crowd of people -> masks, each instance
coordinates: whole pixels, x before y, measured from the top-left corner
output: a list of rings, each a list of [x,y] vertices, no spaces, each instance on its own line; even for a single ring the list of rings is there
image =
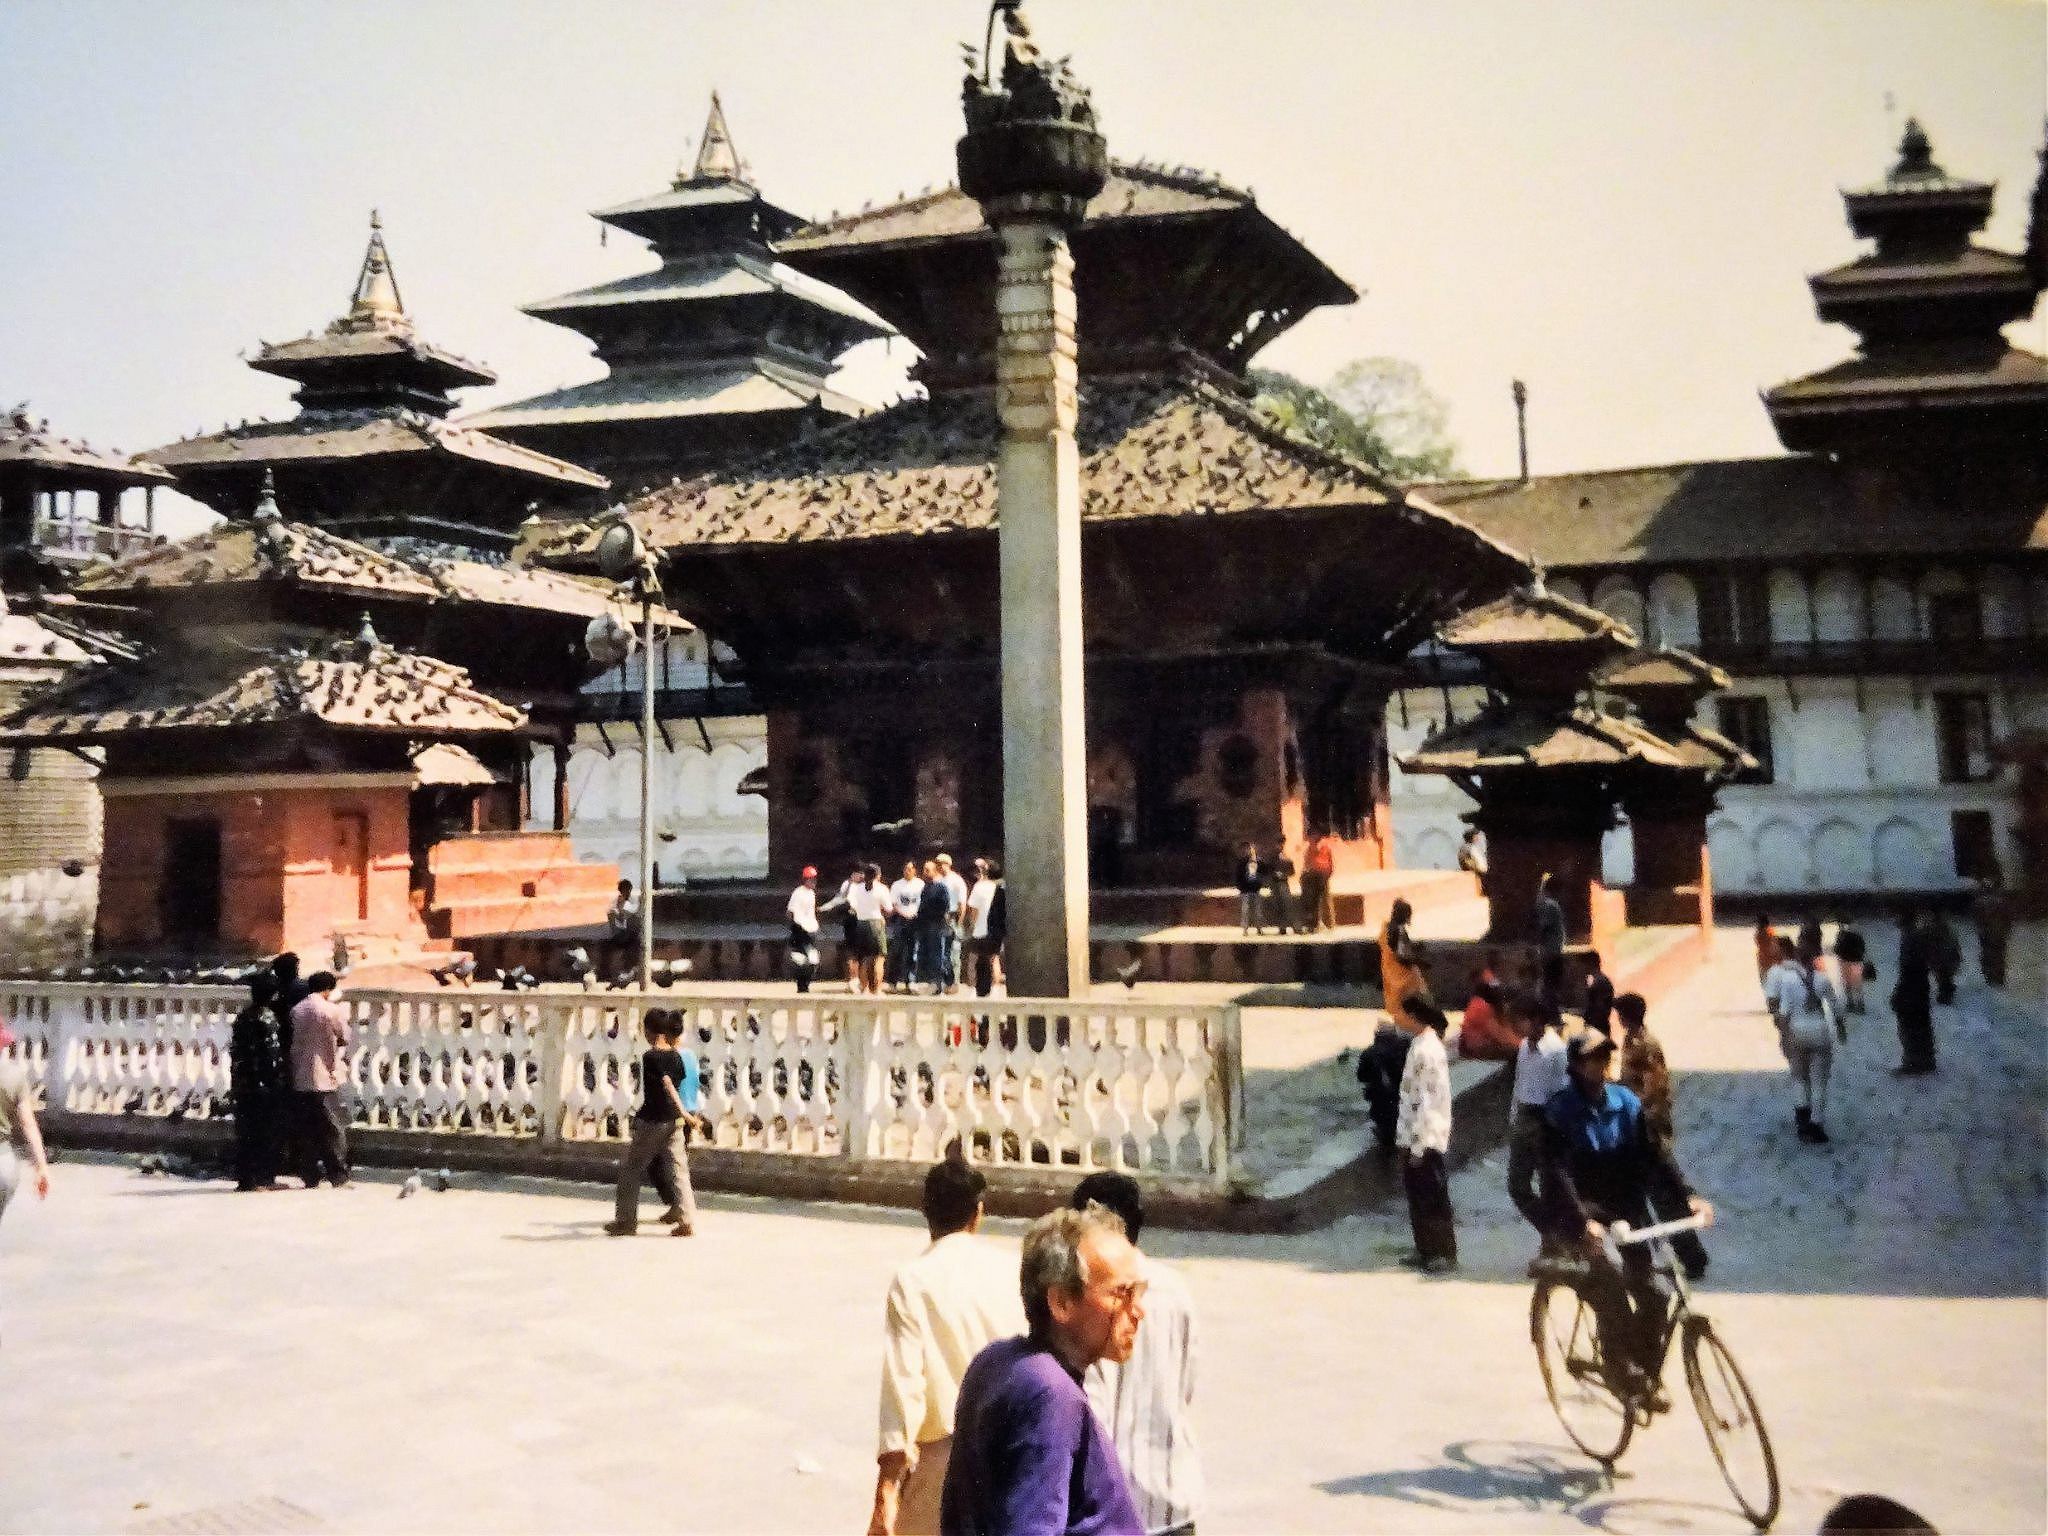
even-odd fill
[[[1191,1416],[1197,1329],[1190,1292],[1175,1271],[1138,1248],[1146,1214],[1140,1186],[1126,1174],[1099,1171],[1079,1181],[1068,1204],[1031,1224],[1018,1251],[982,1234],[987,1181],[955,1144],[925,1178],[921,1204],[931,1242],[892,1279],[885,1310],[877,1469],[869,1536],[915,1536],[942,1531],[977,1536],[1029,1531],[1182,1536],[1192,1533],[1201,1496],[1201,1468]]]
[[[1263,935],[1269,928],[1277,934],[1322,932],[1336,928],[1334,888],[1335,848],[1328,834],[1316,833],[1307,840],[1298,877],[1296,865],[1279,844],[1264,852],[1254,843],[1245,844],[1233,872],[1233,885],[1238,895],[1241,930],[1246,935]]]
[[[972,860],[973,881],[959,874],[949,853],[942,851],[923,861],[905,860],[895,881],[886,883],[880,863],[856,862],[831,898],[818,900],[818,869],[806,865],[787,901],[789,970],[800,993],[808,993],[821,965],[820,937],[822,920],[838,914],[840,951],[849,992],[955,994],[971,983],[977,996],[989,996],[1000,977],[1001,958],[1007,931],[1007,897],[999,864],[985,857]]]

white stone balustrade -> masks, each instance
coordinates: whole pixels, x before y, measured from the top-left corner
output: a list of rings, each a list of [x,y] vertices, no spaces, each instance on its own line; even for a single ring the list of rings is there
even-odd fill
[[[641,1017],[649,1006],[678,1010],[702,1070],[703,1112],[718,1150],[861,1162],[933,1162],[955,1135],[988,1167],[1074,1173],[1113,1167],[1162,1181],[1224,1188],[1244,1133],[1239,1023],[1235,1007],[1137,1002],[573,992],[511,993],[483,988],[342,992],[355,1031],[349,1063],[355,1125],[382,1132],[529,1138],[546,1145],[619,1141],[640,1098]],[[0,982],[0,1012],[19,1037],[7,1054],[28,1064],[48,1107],[76,1116],[113,1115],[208,1120],[230,1115],[228,1048],[231,1021],[247,993],[219,986]]]

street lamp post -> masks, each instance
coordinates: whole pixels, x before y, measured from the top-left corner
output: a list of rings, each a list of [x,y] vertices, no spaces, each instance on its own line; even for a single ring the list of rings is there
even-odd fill
[[[635,528],[623,515],[623,509],[617,509],[599,537],[596,553],[601,572],[639,599],[641,625],[640,648],[642,657],[641,726],[642,744],[639,795],[639,853],[641,896],[639,907],[638,984],[643,993],[652,987],[655,904],[652,797],[654,743],[656,738],[654,666],[655,630],[654,608],[659,586],[657,562]],[[595,659],[621,661],[633,649],[631,632],[608,631],[611,638],[600,639],[601,620],[587,634],[586,645]]]

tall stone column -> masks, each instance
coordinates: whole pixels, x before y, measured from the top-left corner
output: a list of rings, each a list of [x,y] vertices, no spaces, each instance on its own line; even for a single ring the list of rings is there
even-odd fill
[[[991,56],[986,75],[968,78],[964,103],[968,131],[957,146],[962,188],[978,200],[998,239],[996,380],[1004,797],[1004,858],[1008,921],[1005,968],[1013,995],[1061,998],[1085,995],[1089,982],[1085,756],[1075,293],[1069,234],[1107,178],[1107,154],[1085,91],[1059,66],[1041,57],[1015,4],[996,5],[1007,34],[999,67]]]

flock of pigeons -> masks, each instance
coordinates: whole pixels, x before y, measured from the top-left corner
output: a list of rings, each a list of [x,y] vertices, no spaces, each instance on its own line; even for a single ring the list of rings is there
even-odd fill
[[[473,957],[464,953],[447,965],[428,972],[440,987],[496,984],[508,993],[538,989],[544,981],[523,964],[501,970],[479,969]],[[635,985],[638,979],[637,968],[619,970],[608,978],[602,977],[586,946],[576,945],[567,950],[561,959],[565,979],[578,983],[587,991],[623,991]],[[687,958],[654,961],[651,978],[656,986],[671,987],[693,971],[693,962]]]

